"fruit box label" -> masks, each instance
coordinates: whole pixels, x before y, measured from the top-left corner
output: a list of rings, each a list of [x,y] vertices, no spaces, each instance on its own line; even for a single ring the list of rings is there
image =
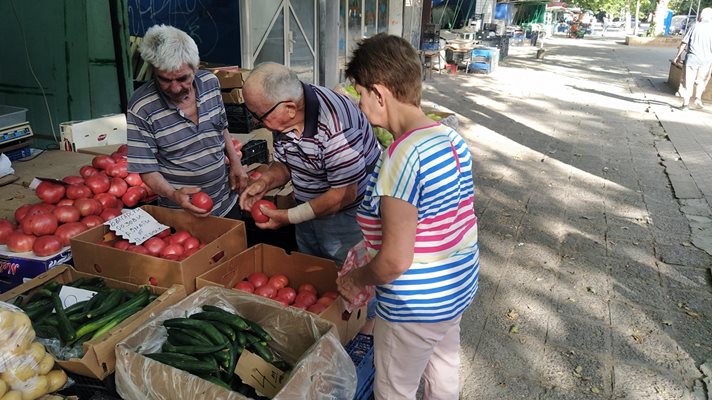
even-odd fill
[[[152,216],[147,212],[141,208],[137,208],[126,212],[106,222],[105,225],[108,225],[110,230],[114,231],[118,235],[132,243],[139,245],[153,236],[169,228],[169,227],[160,223]]]
[[[286,382],[286,374],[282,371],[248,350],[243,350],[237,364],[234,372],[241,378],[244,383],[252,387],[261,394],[266,396],[272,399],[279,392]]]

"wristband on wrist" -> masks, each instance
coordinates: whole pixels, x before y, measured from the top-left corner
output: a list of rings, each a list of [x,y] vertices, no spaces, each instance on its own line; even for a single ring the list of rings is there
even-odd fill
[[[294,207],[288,209],[288,219],[291,224],[296,224],[317,218],[313,210],[308,202],[306,202]]]

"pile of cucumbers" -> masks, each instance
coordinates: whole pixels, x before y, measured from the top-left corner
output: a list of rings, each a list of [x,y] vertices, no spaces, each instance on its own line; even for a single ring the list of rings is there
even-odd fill
[[[59,294],[63,285],[55,281],[50,282],[34,292],[26,303],[19,305],[29,317],[37,336],[41,338],[52,338],[59,339],[62,346],[81,346],[86,341],[101,336],[123,321],[143,308],[155,298],[146,286],[142,287],[138,292],[132,293],[125,290],[107,287],[103,279],[98,277],[92,278],[86,278],[82,277],[66,285],[97,292],[91,299],[76,303],[64,309]]]
[[[234,372],[238,360],[243,350],[248,349],[284,372],[291,370],[291,366],[276,356],[268,345],[272,338],[260,325],[216,306],[202,305],[202,312],[195,313],[186,318],[176,318],[165,320],[162,325],[167,329],[167,339],[159,353],[143,354],[148,358],[188,372],[228,389],[233,390],[252,398],[261,399],[252,388],[244,384]]]

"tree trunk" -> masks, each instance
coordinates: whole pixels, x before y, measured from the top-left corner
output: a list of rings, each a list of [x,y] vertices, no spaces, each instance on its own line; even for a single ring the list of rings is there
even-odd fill
[[[667,16],[668,10],[669,0],[658,0],[654,13],[653,20],[655,24],[654,35],[660,35],[664,33],[664,27],[665,19]]]

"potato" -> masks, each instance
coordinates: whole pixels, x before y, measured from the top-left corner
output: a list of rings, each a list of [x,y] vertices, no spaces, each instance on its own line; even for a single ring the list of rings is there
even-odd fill
[[[57,370],[53,370],[48,373],[47,376],[49,380],[49,386],[48,391],[49,393],[54,392],[62,388],[66,383],[68,378],[66,374],[63,370],[59,369]]]
[[[0,400],[22,400],[22,392],[13,390],[6,393]]]
[[[33,342],[30,346],[28,353],[32,359],[36,364],[39,364],[44,357],[46,352],[45,348],[41,343],[37,342]]]
[[[48,392],[49,384],[49,379],[45,376],[37,376],[31,380],[21,392],[22,393],[21,398],[23,400],[34,400],[42,396]]]
[[[0,379],[0,398],[5,395],[8,390],[8,386],[6,382]]]
[[[54,358],[50,353],[46,353],[42,360],[40,362],[38,366],[38,374],[41,375],[47,375],[49,372],[53,367],[55,362]]]

